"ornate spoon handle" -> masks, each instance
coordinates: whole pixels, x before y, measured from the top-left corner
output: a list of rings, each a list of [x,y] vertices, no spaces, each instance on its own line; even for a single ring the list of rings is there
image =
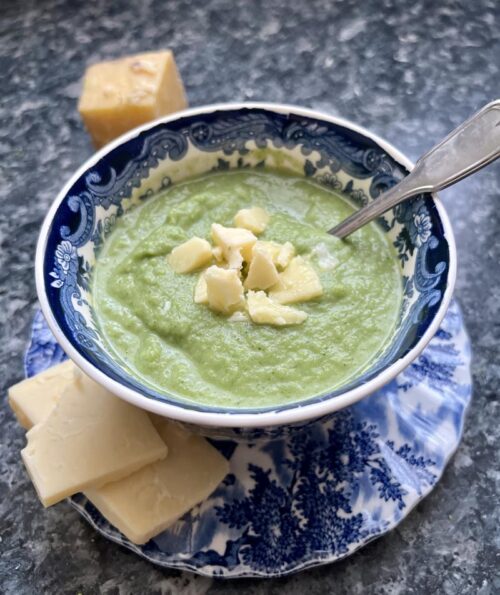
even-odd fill
[[[413,170],[407,176],[377,199],[367,205],[327,232],[342,239],[401,202],[423,192],[435,192],[447,187],[477,171],[500,157],[500,99],[488,104],[453,131],[443,140],[418,160]]]

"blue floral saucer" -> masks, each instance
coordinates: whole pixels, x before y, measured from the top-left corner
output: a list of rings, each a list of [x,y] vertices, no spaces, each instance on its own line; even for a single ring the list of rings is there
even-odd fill
[[[341,559],[396,526],[433,487],[439,479],[449,458],[457,448],[462,432],[465,412],[471,397],[470,346],[458,306],[453,302],[439,331],[419,358],[390,384],[351,407],[337,413],[327,421],[319,421],[285,437],[248,442],[212,441],[231,462],[231,472],[209,499],[189,512],[173,526],[143,546],[135,546],[109,524],[81,493],[69,501],[87,521],[105,536],[158,565],[190,570],[203,575],[229,577],[265,577],[278,576]],[[26,375],[31,376],[63,360],[65,356],[48,329],[39,312],[33,323],[31,343],[25,358]]]

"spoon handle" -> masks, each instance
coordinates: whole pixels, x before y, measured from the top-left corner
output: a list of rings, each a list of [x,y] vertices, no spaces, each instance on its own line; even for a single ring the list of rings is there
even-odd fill
[[[443,140],[418,160],[410,174],[404,178],[380,197],[359,210],[328,232],[340,238],[347,236],[401,202],[423,192],[435,192],[445,188],[477,171],[500,157],[500,99],[488,104],[454,130]]]

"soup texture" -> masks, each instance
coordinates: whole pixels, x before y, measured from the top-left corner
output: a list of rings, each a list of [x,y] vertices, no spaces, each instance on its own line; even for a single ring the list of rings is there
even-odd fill
[[[129,211],[117,220],[98,257],[93,274],[92,298],[97,320],[108,346],[128,373],[160,392],[184,400],[215,407],[244,408],[269,407],[302,400],[340,387],[369,366],[391,338],[400,310],[402,281],[396,256],[384,235],[375,224],[367,225],[344,242],[330,236],[325,231],[353,212],[353,208],[342,196],[309,180],[269,171],[238,170],[208,175],[173,186]],[[259,239],[293,243],[299,255],[309,258],[320,278],[324,291],[321,297],[297,305],[309,315],[302,325],[279,327],[255,324],[249,320],[230,322],[228,318],[194,302],[193,293],[199,274],[176,275],[165,258],[173,248],[195,235],[210,240],[210,227],[214,222],[231,227],[237,210],[259,205],[270,214],[270,221]]]

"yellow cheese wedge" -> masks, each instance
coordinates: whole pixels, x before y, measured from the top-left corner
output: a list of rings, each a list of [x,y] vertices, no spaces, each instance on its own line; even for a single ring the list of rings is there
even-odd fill
[[[263,250],[267,252],[276,266],[282,270],[286,268],[295,254],[295,248],[289,241],[284,244],[280,244],[276,242],[258,240],[253,247],[252,254],[257,250]]]
[[[288,266],[279,276],[279,282],[270,290],[269,295],[274,301],[284,304],[307,301],[313,299],[322,295],[323,291],[319,278],[313,267],[303,258],[298,256],[293,258]]]
[[[228,262],[233,251],[240,251],[245,261],[249,262],[251,259],[251,251],[253,246],[257,240],[256,236],[249,230],[240,228],[228,228],[214,222],[211,227],[211,235],[215,244],[221,248],[224,257]]]
[[[243,287],[237,271],[233,269],[224,269],[214,265],[206,270],[204,274],[207,288],[207,297],[210,308],[216,311],[224,313],[230,313],[242,307],[244,303]]]
[[[188,273],[207,265],[212,261],[212,249],[208,241],[198,237],[194,237],[173,249],[167,258],[170,265],[176,273]]]
[[[141,54],[90,66],[85,73],[83,88],[78,107],[79,111],[96,147],[101,147],[128,130],[157,118],[187,108],[187,102],[183,84],[178,72],[172,51],[161,51]]]
[[[253,322],[260,324],[266,324],[280,326],[299,324],[303,322],[307,317],[306,313],[295,308],[284,306],[273,301],[262,291],[257,292],[249,291],[247,295],[247,301],[248,311]]]
[[[194,290],[194,302],[198,304],[208,304],[207,284],[206,283],[205,274],[206,273],[202,272],[199,277]]]
[[[28,430],[34,425],[47,416],[59,400],[63,392],[73,380],[75,367],[71,360],[67,360],[29,379],[23,381],[9,388],[8,393],[9,403],[21,426]]]
[[[21,452],[23,460],[44,506],[49,506],[77,492],[123,478],[143,467],[166,456],[167,448],[145,412],[116,397],[88,378],[84,377],[68,385],[57,404],[47,417],[27,433],[27,445]]]
[[[194,506],[207,498],[222,480],[229,470],[228,463],[224,457],[203,438],[191,434],[174,423],[164,421],[163,426],[155,424],[168,449],[168,455],[166,459],[143,468],[127,478],[106,485],[100,488],[87,490],[86,495],[106,518],[134,543],[141,544],[163,531]]]
[[[244,283],[245,288],[250,289],[259,289],[264,290],[276,284],[279,279],[278,272],[271,257],[267,251],[257,249],[256,251],[255,246],[252,252],[252,260],[250,264],[247,277]]]
[[[234,223],[236,227],[247,229],[258,235],[264,231],[270,218],[269,214],[263,209],[259,207],[254,207],[247,209],[242,209],[234,216]]]

